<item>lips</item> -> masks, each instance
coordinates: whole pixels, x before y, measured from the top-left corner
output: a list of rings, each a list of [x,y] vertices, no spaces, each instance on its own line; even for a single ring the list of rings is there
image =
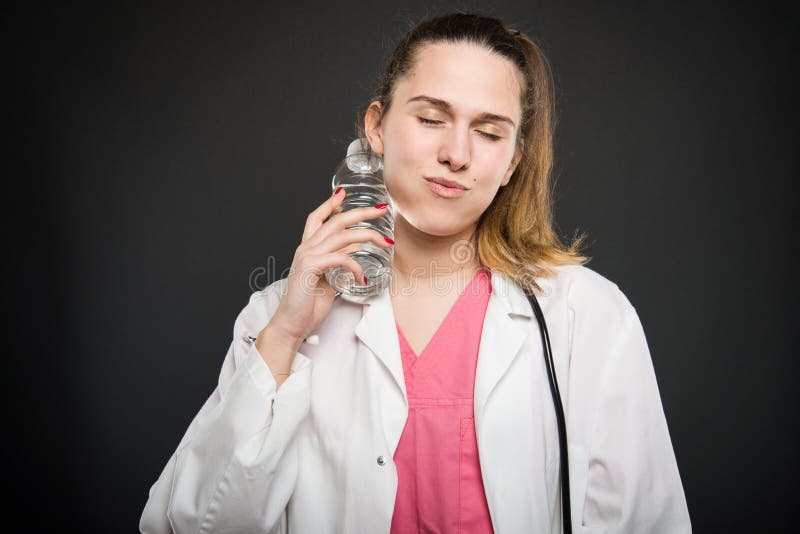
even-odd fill
[[[468,188],[462,185],[455,181],[449,180],[439,177],[426,177],[425,179],[430,182],[436,183],[446,187],[459,189],[463,190],[467,190]]]
[[[468,189],[465,188],[459,184],[451,181],[447,181],[437,178],[432,179],[426,179],[426,185],[434,194],[441,198],[448,199],[454,199],[459,198],[465,195]],[[447,183],[455,185],[451,187],[447,185]]]

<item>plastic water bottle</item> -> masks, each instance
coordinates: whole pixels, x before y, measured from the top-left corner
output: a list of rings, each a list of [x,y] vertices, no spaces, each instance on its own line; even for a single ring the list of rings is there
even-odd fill
[[[362,221],[347,228],[371,228],[392,239],[394,238],[394,219],[392,203],[384,183],[382,157],[378,154],[369,154],[362,147],[360,139],[355,139],[348,147],[346,157],[335,171],[332,181],[332,192],[341,186],[344,190],[345,198],[334,214],[365,206],[374,206],[384,202],[389,205],[381,217]],[[352,272],[339,266],[328,269],[325,274],[327,280],[334,289],[344,294],[355,296],[371,296],[379,293],[390,284],[391,276],[391,263],[394,247],[382,248],[370,242],[358,244],[360,250],[348,253],[362,268],[367,279],[367,284],[356,280]]]

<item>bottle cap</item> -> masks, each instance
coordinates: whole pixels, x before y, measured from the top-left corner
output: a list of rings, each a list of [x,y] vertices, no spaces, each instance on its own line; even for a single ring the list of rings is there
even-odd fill
[[[357,153],[364,153],[364,149],[362,147],[360,139],[356,139],[349,144],[347,150],[347,157]]]

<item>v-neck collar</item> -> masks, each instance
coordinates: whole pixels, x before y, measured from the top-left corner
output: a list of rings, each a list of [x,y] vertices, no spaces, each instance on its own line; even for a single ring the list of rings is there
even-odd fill
[[[433,335],[419,354],[417,354],[406,338],[398,322],[395,320],[398,336],[401,344],[405,346],[407,351],[415,358],[411,363],[410,368],[415,367],[417,362],[422,359],[437,339],[440,333],[451,318],[453,314],[467,293],[477,281],[479,277],[484,270],[482,266],[475,274],[471,280],[464,288],[439,325]]]

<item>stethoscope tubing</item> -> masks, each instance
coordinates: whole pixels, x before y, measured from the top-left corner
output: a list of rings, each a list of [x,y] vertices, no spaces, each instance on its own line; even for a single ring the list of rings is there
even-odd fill
[[[542,341],[546,369],[557,420],[560,456],[561,493],[562,513],[562,527],[565,534],[572,534],[569,487],[569,471],[566,426],[565,419],[561,397],[557,382],[549,335],[542,310],[533,292],[526,289],[525,292],[538,322]]]

